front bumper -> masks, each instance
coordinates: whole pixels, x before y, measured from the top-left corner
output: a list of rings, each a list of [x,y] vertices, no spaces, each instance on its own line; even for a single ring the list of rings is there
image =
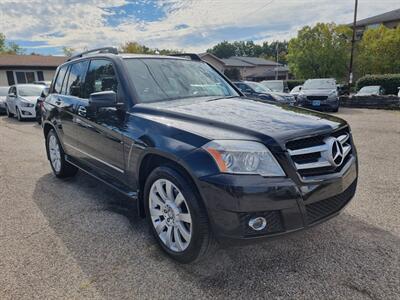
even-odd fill
[[[291,178],[265,178],[258,176],[221,174],[200,178],[199,188],[206,203],[210,220],[214,233],[219,240],[230,242],[242,242],[277,236],[307,228],[320,223],[338,214],[354,196],[357,183],[357,164],[355,156],[342,172],[333,177],[319,181],[311,181],[307,183],[295,183]],[[268,221],[265,230],[255,231],[248,226],[248,220],[261,215]]]
[[[36,115],[35,106],[31,107],[21,107],[23,106],[19,107],[20,113],[22,118],[36,118]]]
[[[306,99],[305,100],[303,99],[300,103],[299,101],[300,106],[307,108],[309,108],[315,110],[334,110],[338,108],[339,106],[339,101],[337,100],[321,100],[319,101],[319,105],[315,105],[315,101]]]

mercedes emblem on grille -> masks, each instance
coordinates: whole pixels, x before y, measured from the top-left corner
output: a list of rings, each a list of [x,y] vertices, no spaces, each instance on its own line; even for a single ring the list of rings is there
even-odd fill
[[[340,166],[343,162],[344,158],[344,152],[343,147],[339,140],[333,137],[329,137],[325,142],[327,144],[328,148],[328,153],[327,158],[329,162],[330,162],[332,166],[336,167]]]

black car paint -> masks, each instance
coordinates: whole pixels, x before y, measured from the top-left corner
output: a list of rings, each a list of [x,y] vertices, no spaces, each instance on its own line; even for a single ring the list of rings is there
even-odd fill
[[[240,214],[245,213],[251,214],[263,210],[282,210],[287,232],[293,231],[307,227],[304,204],[308,201],[317,201],[345,191],[357,178],[357,160],[355,151],[349,167],[344,169],[343,173],[308,181],[298,175],[284,145],[289,140],[330,133],[348,124],[339,118],[313,111],[285,105],[260,103],[245,97],[234,87],[241,97],[226,99],[185,99],[147,104],[136,103],[137,95],[121,58],[115,55],[98,55],[82,58],[87,59],[105,58],[112,61],[122,89],[117,101],[125,104],[117,108],[104,109],[92,117],[82,117],[77,114],[80,106],[89,108],[87,100],[51,94],[47,97],[43,107],[43,124],[45,135],[51,127],[55,129],[70,162],[115,188],[134,198],[141,204],[141,185],[145,178],[141,177],[145,160],[161,157],[174,163],[190,176],[200,194],[208,213],[214,233],[220,238],[245,239],[240,229]],[[257,175],[241,175],[221,174],[213,160],[201,147],[208,142],[215,139],[234,139],[258,141],[267,146],[281,165],[287,176],[279,178],[267,178]],[[68,137],[65,130],[70,131]]]

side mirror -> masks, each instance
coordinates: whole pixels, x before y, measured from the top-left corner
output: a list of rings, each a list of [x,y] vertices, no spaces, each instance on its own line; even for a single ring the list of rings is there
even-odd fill
[[[117,105],[117,96],[115,92],[113,91],[105,91],[101,92],[98,92],[90,94],[89,101],[89,106],[92,107],[97,110],[98,108],[105,107],[116,107]]]

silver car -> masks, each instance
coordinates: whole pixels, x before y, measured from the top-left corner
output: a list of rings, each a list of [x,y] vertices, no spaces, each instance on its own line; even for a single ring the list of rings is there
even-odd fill
[[[298,104],[305,107],[317,110],[329,110],[335,112],[337,112],[339,108],[339,97],[337,87],[336,80],[332,78],[323,78],[319,79],[310,79],[306,80],[299,93],[297,99]]]
[[[16,116],[19,121],[28,118],[36,118],[35,106],[37,99],[41,94],[42,90],[46,87],[44,85],[30,84],[18,84],[10,87],[6,99],[6,112],[8,117]]]
[[[6,98],[8,93],[9,87],[4,86],[0,86],[0,113],[5,113],[6,111],[5,106]]]

